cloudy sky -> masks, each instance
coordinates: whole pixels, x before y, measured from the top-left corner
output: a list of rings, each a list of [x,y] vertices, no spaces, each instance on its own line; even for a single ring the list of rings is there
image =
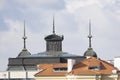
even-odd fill
[[[112,59],[117,56],[120,56],[120,0],[0,0],[0,56],[0,71],[2,71],[6,69],[8,62],[8,58],[12,57],[15,58],[23,48],[23,42],[22,38],[23,34],[23,24],[24,20],[26,21],[27,37],[28,37],[27,42],[27,48],[32,54],[36,54],[36,53],[45,51],[45,44],[44,37],[47,35],[52,33],[52,25],[53,13],[55,16],[55,20],[56,32],[57,34],[64,35],[63,47],[63,51],[79,55],[83,55],[86,50],[87,50],[88,46],[88,37],[87,39],[88,33],[88,27],[89,19],[91,19],[92,27],[92,33],[93,37],[92,42],[92,46],[94,50],[101,59],[108,60]]]

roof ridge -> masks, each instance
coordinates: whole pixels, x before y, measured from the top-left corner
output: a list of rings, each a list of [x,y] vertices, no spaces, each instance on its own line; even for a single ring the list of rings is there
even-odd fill
[[[114,65],[110,63],[106,62],[108,61],[100,60],[101,61],[109,65],[114,67]]]
[[[46,70],[46,68],[43,69],[34,75],[34,76],[38,76],[39,74],[40,73]]]

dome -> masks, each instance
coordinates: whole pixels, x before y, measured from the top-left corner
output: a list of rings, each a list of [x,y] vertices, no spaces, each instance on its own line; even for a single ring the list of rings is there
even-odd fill
[[[64,39],[62,34],[62,36],[61,36],[54,34],[52,34],[47,36],[46,35],[45,40],[50,41],[54,40],[57,41],[62,41]]]
[[[84,54],[85,57],[96,57],[97,59],[97,55],[95,51],[94,52],[92,48],[88,48],[88,49]]]
[[[27,49],[23,49],[19,54],[18,57],[25,57],[31,55],[30,51],[29,53]]]

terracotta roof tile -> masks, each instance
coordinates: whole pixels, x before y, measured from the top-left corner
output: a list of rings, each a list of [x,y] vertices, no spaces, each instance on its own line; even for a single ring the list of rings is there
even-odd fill
[[[102,60],[94,58],[95,57],[90,57],[92,58],[86,59],[74,65],[73,70],[72,69],[71,73],[76,74],[111,74],[112,72],[112,70],[116,70],[116,68],[114,68],[114,66],[109,63],[106,62]],[[91,67],[95,67],[96,66],[100,66],[100,69],[98,70],[91,70],[87,68]]]
[[[53,71],[53,68],[60,67],[67,67],[67,63],[63,63],[51,64],[41,64],[38,66],[40,69],[44,69],[36,74],[34,75],[37,76],[65,76],[67,74],[71,74],[80,75],[84,74],[82,75],[86,74],[84,75],[91,74],[111,74],[112,72],[112,70],[117,70],[113,65],[105,61],[92,57],[91,58],[85,59],[81,61],[80,62],[75,64],[73,67],[72,71],[68,73],[69,72],[57,72]],[[90,70],[89,67],[94,67],[97,66],[101,68],[98,70]]]
[[[61,63],[63,64],[53,64],[53,67],[67,67],[67,64],[65,63]]]
[[[54,76],[52,75],[57,76],[62,76],[67,74],[67,72],[56,72],[52,69],[58,67],[67,67],[67,64],[65,63],[59,63],[55,64],[41,64],[40,63],[39,68],[43,70],[34,75],[37,77],[38,76]]]

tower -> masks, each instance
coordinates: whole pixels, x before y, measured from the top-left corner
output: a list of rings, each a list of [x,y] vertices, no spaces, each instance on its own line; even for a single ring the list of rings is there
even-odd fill
[[[23,39],[23,43],[24,45],[22,50],[19,54],[18,57],[25,57],[31,55],[30,51],[29,53],[28,50],[26,48],[26,39],[27,39],[25,26],[25,20],[24,22],[24,32]]]
[[[49,51],[53,52],[58,51],[62,51],[62,42],[64,38],[64,37],[56,34],[55,31],[55,26],[54,15],[53,18],[53,31],[51,32],[54,32],[50,35],[49,35],[44,38],[46,41],[46,52],[51,52]]]
[[[89,41],[89,47],[85,53],[84,54],[85,57],[96,57],[97,59],[97,55],[95,51],[93,51],[91,40],[92,39],[91,30],[91,21],[89,19],[89,33],[88,37]]]
[[[77,62],[84,59],[85,58],[84,56],[80,56],[72,54],[71,54],[67,52],[62,51],[62,42],[64,38],[65,37],[56,34],[55,30],[55,26],[54,17],[53,18],[53,23],[52,30],[52,34],[49,35],[44,38],[46,41],[46,51],[37,53],[38,54],[30,54],[27,49],[26,46],[26,39],[27,39],[26,35],[25,22],[24,23],[24,34],[23,39],[24,45],[22,50],[16,58],[9,58],[9,61],[7,70],[10,71],[26,71],[37,70],[37,66],[35,66],[39,64],[56,63],[66,63],[68,58],[74,58]]]

